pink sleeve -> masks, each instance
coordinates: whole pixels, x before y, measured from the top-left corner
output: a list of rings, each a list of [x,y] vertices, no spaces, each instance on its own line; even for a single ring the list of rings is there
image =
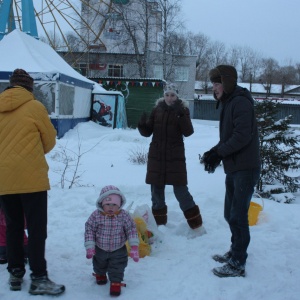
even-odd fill
[[[3,211],[4,210],[0,209],[0,225],[6,226],[5,216]]]

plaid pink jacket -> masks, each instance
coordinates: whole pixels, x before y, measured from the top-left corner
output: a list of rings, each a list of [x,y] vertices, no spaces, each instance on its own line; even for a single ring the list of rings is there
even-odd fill
[[[85,249],[95,248],[95,245],[101,249],[110,252],[114,251],[123,247],[127,240],[131,246],[139,246],[139,241],[135,223],[134,221],[128,212],[122,209],[121,208],[120,213],[112,216],[106,215],[99,210],[95,210],[90,216],[85,225]]]

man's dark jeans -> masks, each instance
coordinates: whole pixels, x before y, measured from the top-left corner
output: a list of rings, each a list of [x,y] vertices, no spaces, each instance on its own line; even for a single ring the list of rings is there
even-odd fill
[[[42,276],[47,274],[47,269],[45,257],[45,244],[47,236],[47,191],[40,192],[20,194],[2,195],[2,205],[6,216],[7,236],[6,234],[7,244],[8,272],[12,273],[16,270],[21,270],[25,274],[24,259],[23,239],[24,237],[24,214],[26,218],[28,237],[28,256],[30,268],[33,276]]]
[[[247,249],[250,242],[250,236],[248,220],[248,211],[251,199],[254,192],[254,189],[258,181],[260,174],[260,168],[244,170],[227,174],[225,182],[226,186],[225,202],[224,207],[224,216],[230,227],[231,233],[231,244],[232,260],[236,266],[244,266],[248,255],[247,253]]]

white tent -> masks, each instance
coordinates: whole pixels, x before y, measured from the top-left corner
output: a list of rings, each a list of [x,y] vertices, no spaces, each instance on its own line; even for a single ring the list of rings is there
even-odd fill
[[[21,68],[27,71],[34,79],[34,96],[46,106],[52,122],[56,128],[59,137],[63,136],[65,132],[74,127],[77,123],[90,120],[93,92],[105,95],[107,91],[98,84],[88,79],[80,74],[75,70],[48,45],[17,29],[5,36],[0,42],[0,89],[2,90],[9,85],[9,79],[14,69]],[[123,96],[118,92],[116,92],[116,97]]]
[[[4,36],[0,43],[0,71],[5,71],[10,72],[17,68],[22,68],[28,72],[43,73],[60,73],[85,82],[94,83],[94,82],[81,75],[76,71],[47,44],[38,40],[27,34],[17,29]]]

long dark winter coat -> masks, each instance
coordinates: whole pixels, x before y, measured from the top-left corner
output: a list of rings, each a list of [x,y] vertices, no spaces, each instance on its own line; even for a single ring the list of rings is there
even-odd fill
[[[219,127],[220,133],[220,141],[214,148],[218,151],[216,152],[224,158],[222,160],[224,168],[224,172],[227,174],[232,172],[260,167],[259,141],[257,125],[254,110],[254,102],[250,92],[246,89],[237,86],[233,92],[222,104]]]
[[[181,102],[184,113],[180,118],[176,113],[171,106],[169,106],[165,103],[164,98],[160,98],[156,103],[146,124],[139,124],[138,127],[139,131],[142,136],[148,137],[153,134],[149,149],[146,179],[146,184],[153,184],[158,186],[169,185],[187,185],[187,175],[185,157],[185,151],[183,139],[183,136],[187,137],[193,134],[194,130],[191,122],[189,109],[186,106],[182,100],[176,100]]]

